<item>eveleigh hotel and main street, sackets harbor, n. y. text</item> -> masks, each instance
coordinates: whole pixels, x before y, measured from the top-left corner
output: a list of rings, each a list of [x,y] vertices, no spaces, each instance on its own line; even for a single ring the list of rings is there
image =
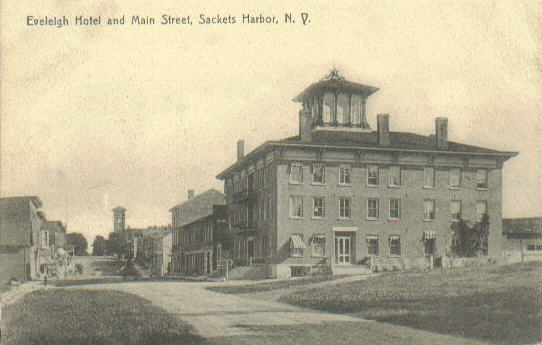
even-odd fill
[[[144,16],[136,15],[128,16],[122,15],[118,17],[106,18],[102,18],[102,16],[76,16],[71,20],[65,16],[50,16],[39,17],[28,15],[26,18],[26,25],[40,27],[54,27],[59,28],[73,24],[77,26],[98,26],[105,25],[109,26],[130,25],[192,25],[195,23],[202,25],[213,24],[234,24],[238,23],[245,24],[279,24],[279,20],[277,16],[260,14],[243,14],[237,17],[229,14],[225,15],[208,16],[205,14],[199,14],[194,21],[190,15],[177,16],[164,14],[157,18],[149,16]],[[282,22],[286,24],[294,24],[298,23],[304,25],[310,24],[309,14],[305,12],[296,14],[290,13],[285,13]]]

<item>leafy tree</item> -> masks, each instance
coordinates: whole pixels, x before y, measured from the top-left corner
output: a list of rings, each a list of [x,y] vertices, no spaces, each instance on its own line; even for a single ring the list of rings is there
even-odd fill
[[[99,235],[96,235],[93,244],[93,250],[92,255],[98,256],[102,256],[107,254],[107,241],[103,236]]]
[[[130,246],[128,242],[128,236],[126,231],[119,231],[110,233],[107,242],[107,254],[112,255],[117,255],[119,258],[122,257],[128,258],[130,254]]]
[[[67,244],[70,245],[74,246],[74,255],[79,256],[81,256],[88,255],[87,250],[88,245],[87,242],[86,238],[80,233],[68,233],[66,237]]]
[[[485,214],[482,221],[478,222],[471,226],[466,221],[462,219],[457,223],[452,225],[452,229],[454,233],[454,240],[453,238],[451,249],[454,256],[463,257],[473,257],[481,255],[487,255],[488,246],[489,224],[489,217]]]

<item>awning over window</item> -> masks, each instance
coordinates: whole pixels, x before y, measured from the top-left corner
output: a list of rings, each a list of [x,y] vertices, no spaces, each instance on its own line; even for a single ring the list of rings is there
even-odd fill
[[[312,239],[315,240],[324,240],[326,239],[326,235],[320,234],[316,234],[312,236]]]
[[[378,235],[367,235],[367,241],[376,240],[378,240]]]
[[[433,231],[425,231],[424,234],[424,238],[427,239],[435,239],[436,237],[435,232]]]
[[[389,240],[391,241],[396,240],[400,240],[400,236],[398,235],[391,235],[390,237],[389,235]]]
[[[290,245],[291,249],[305,249],[306,247],[301,236],[302,235],[296,234],[292,234],[294,235],[290,235]]]

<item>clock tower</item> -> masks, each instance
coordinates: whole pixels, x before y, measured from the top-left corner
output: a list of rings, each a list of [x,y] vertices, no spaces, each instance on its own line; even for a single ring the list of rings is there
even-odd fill
[[[125,229],[125,215],[126,209],[122,208],[120,206],[113,209],[114,217],[114,232],[118,232],[126,230]]]

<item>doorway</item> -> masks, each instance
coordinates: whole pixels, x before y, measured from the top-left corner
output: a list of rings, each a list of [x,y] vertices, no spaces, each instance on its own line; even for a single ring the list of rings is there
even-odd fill
[[[351,254],[352,250],[351,235],[347,233],[335,233],[335,246],[336,264],[351,264]]]

